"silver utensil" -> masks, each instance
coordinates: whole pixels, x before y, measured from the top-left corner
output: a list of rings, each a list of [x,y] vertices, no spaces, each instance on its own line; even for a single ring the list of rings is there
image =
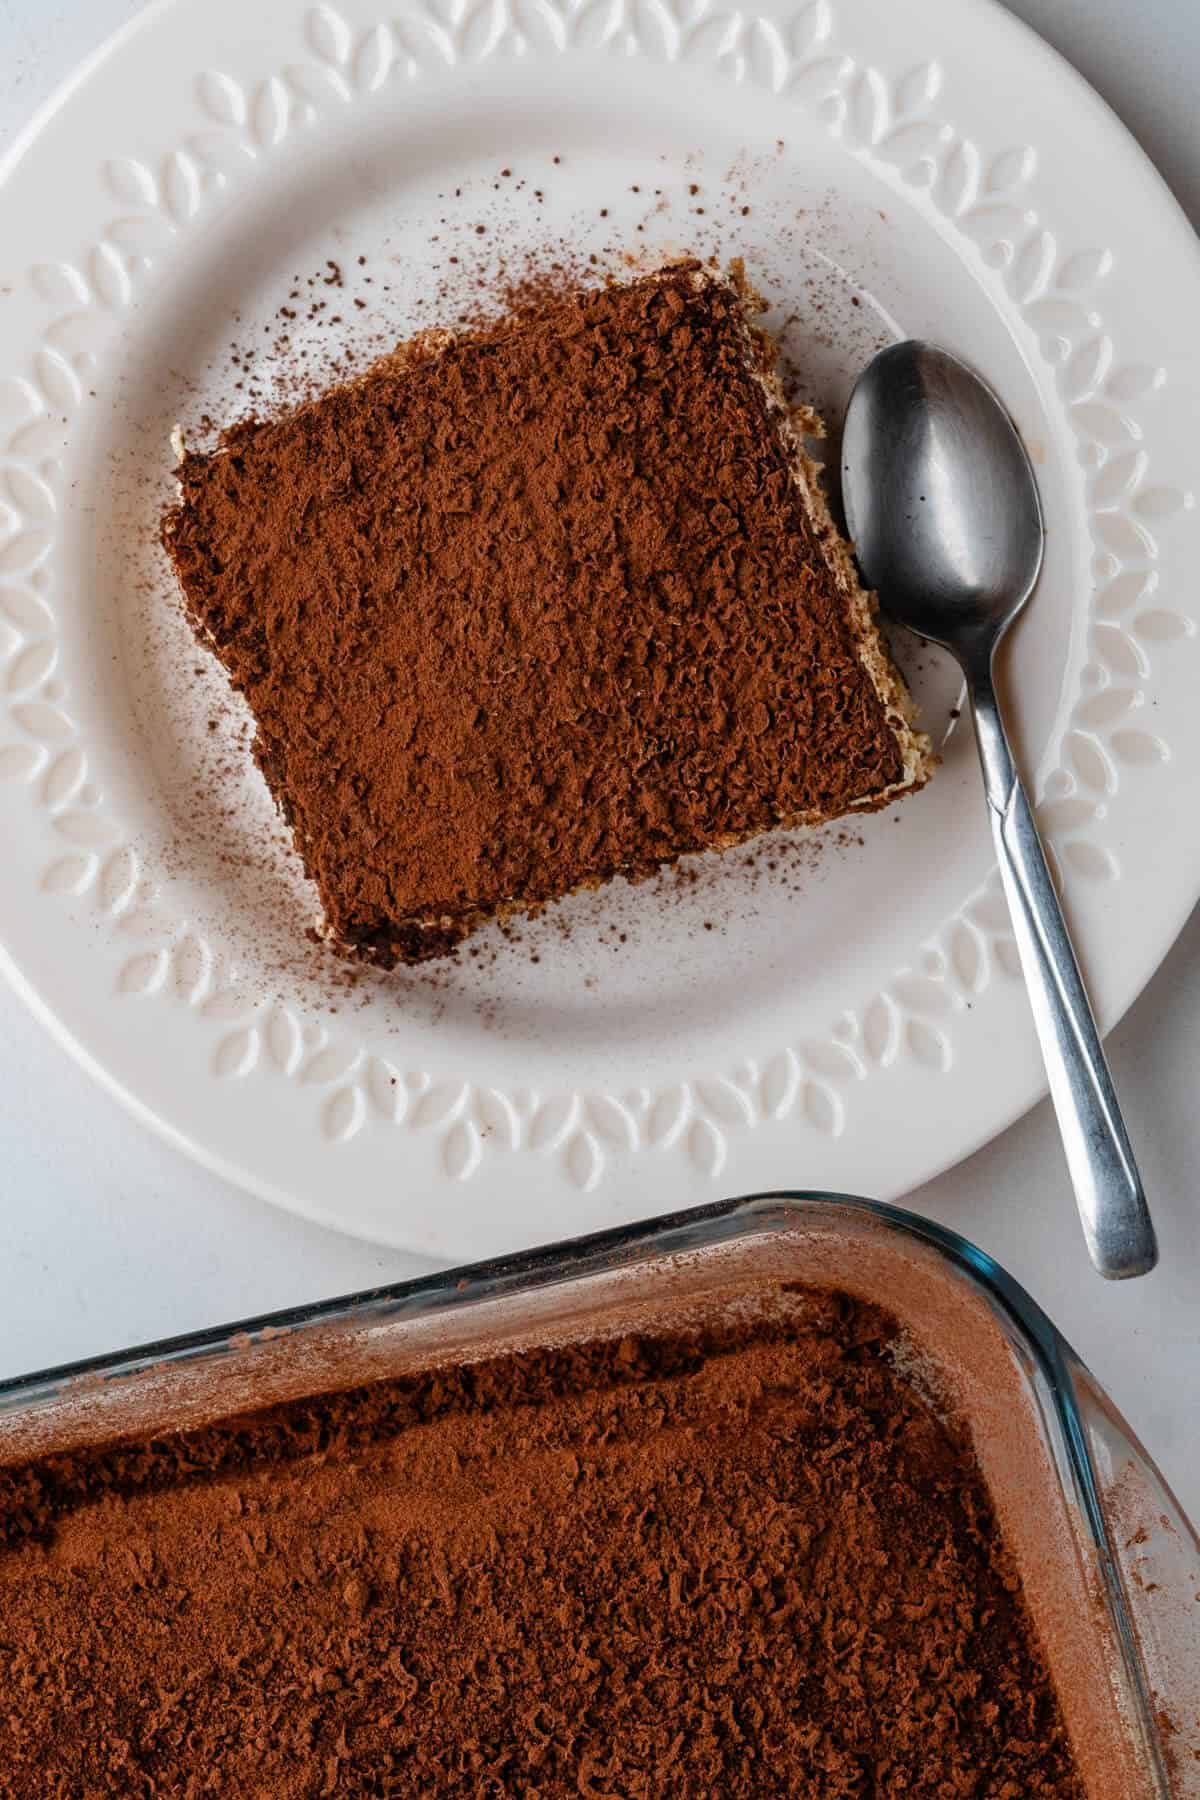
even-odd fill
[[[847,413],[842,448],[843,495],[848,525],[864,575],[889,617],[950,651],[962,668],[971,702],[994,842],[1086,1241],[1095,1267],[1109,1279],[1140,1275],[1155,1266],[1157,1247],[1144,1193],[1099,1036],[1028,801],[1012,758],[993,683],[995,650],[1034,589],[1043,558],[1044,524],[1033,470],[1015,427],[997,397],[972,371],[946,351],[911,340],[889,347],[874,358],[855,385]]]

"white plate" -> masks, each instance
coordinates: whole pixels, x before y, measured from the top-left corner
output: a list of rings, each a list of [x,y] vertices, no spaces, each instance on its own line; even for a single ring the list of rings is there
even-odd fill
[[[229,345],[261,345],[255,378],[270,391],[300,349],[359,360],[417,325],[451,317],[526,250],[560,242],[604,271],[683,248],[744,254],[804,367],[807,392],[835,417],[864,358],[891,334],[937,337],[984,369],[1014,411],[1036,456],[1050,525],[1047,569],[1008,666],[1018,733],[1103,1020],[1117,1017],[1163,956],[1200,886],[1194,491],[1200,265],[1192,236],[1151,168],[1091,92],[1038,41],[982,0],[763,0],[750,12],[648,0],[436,0],[385,9],[380,0],[212,0],[154,7],[59,95],[9,161],[0,195],[0,775],[4,775],[0,929],[10,975],[64,1042],[149,1124],[261,1196],[361,1235],[447,1256],[474,1256],[740,1190],[821,1185],[892,1197],[963,1155],[1033,1102],[1043,1081],[990,854],[969,733],[953,726],[958,684],[934,652],[904,653],[944,765],[927,793],[855,830],[695,865],[692,876],[580,898],[460,964],[343,984],[302,934],[315,906],[238,742],[246,723],[182,624],[153,534],[170,486],[170,426],[243,404]],[[332,258],[346,285],[310,284]],[[286,304],[293,350],[274,354]]]

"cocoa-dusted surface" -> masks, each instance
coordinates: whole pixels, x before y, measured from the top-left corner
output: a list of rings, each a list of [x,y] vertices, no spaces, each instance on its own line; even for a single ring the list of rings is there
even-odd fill
[[[902,778],[899,743],[858,655],[848,608],[789,473],[789,454],[746,360],[757,352],[737,290],[691,264],[621,286],[578,293],[337,390],[281,419],[246,423],[226,433],[216,454],[188,454],[179,469],[183,498],[164,528],[193,622],[247,696],[257,723],[256,755],[319,890],[331,938],[381,963],[443,953],[483,916],[537,905],[620,872],[637,877],[676,857],[813,815],[835,817]]]
[[[605,1796],[605,1800],[785,1796],[1083,1800],[1050,1684],[1030,1638],[1017,1575],[1001,1542],[975,1465],[888,1362],[892,1322],[875,1308],[824,1292],[799,1323],[734,1327],[526,1354],[325,1397],[187,1435],[0,1472],[0,1795],[27,1797],[236,1795],[251,1800],[328,1796]]]

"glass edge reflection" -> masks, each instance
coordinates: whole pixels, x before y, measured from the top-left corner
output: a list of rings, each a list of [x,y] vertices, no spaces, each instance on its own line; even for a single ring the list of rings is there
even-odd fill
[[[811,1210],[849,1211],[878,1219],[930,1245],[975,1281],[1018,1325],[1037,1350],[1047,1373],[1070,1396],[1070,1375],[1062,1351],[1078,1362],[1052,1322],[1022,1286],[985,1252],[947,1228],[894,1205],[827,1191],[778,1189],[686,1209],[415,1278],[206,1327],[0,1380],[0,1413],[51,1398],[85,1377],[127,1378],[155,1365],[229,1350],[256,1339],[354,1319],[473,1304],[517,1287],[542,1286],[593,1271],[620,1255],[651,1251],[675,1253],[721,1241],[780,1207],[798,1217]]]

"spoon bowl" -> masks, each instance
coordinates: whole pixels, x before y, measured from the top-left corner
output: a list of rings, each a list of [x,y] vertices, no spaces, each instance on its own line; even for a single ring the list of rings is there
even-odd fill
[[[1044,527],[1036,481],[1026,450],[1006,411],[987,385],[950,353],[922,342],[908,341],[889,347],[874,358],[854,389],[843,436],[844,500],[849,528],[867,583],[878,589],[889,616],[913,631],[958,653],[967,639],[979,653],[996,643],[1030,598],[1043,562]]]
[[[892,619],[951,651],[963,669],[972,708],[993,840],[1088,1248],[1095,1266],[1109,1279],[1145,1274],[1158,1260],[1155,1238],[1132,1149],[1031,808],[1013,760],[993,682],[995,649],[1033,592],[1043,563],[1044,524],[1034,471],[1013,422],[992,390],[959,359],[928,344],[910,340],[887,348],[871,361],[852,392],[843,435],[843,496],[849,528],[865,578]]]

